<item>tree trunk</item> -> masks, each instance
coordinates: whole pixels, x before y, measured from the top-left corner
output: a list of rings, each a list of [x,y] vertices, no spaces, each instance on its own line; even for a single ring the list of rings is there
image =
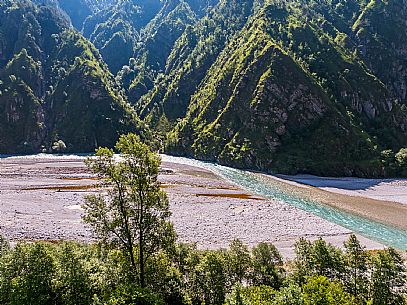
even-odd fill
[[[145,280],[144,261],[144,248],[143,229],[143,223],[144,219],[143,208],[143,204],[141,200],[140,213],[140,217],[139,236],[139,260],[140,280],[140,286],[141,288],[145,288]]]
[[[124,202],[120,185],[117,183],[119,194],[119,201],[120,211],[121,211],[124,222],[125,229],[127,241],[127,245],[126,246],[128,249],[130,258],[131,266],[132,266],[134,279],[136,279],[137,269],[137,267],[134,256],[134,247],[129,224],[127,211],[126,210],[124,206]]]

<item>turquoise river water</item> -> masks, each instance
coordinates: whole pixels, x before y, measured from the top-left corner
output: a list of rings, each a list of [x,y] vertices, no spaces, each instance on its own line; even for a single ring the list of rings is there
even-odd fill
[[[279,200],[311,213],[329,221],[344,227],[368,238],[379,242],[385,245],[397,248],[403,250],[407,250],[407,231],[403,230],[362,217],[334,208],[310,199],[302,198],[298,195],[289,192],[289,185],[285,188],[281,188],[281,184],[277,183],[275,179],[269,178],[265,175],[249,172],[205,162],[184,158],[163,155],[163,161],[171,161],[184,164],[196,166],[207,169],[219,175],[246,190],[257,195],[273,200]]]

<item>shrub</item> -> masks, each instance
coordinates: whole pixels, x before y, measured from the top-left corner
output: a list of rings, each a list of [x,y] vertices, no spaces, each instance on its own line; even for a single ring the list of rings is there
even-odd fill
[[[322,276],[318,276],[309,278],[303,287],[303,291],[304,303],[306,305],[354,305],[355,301],[352,296],[344,291],[342,285],[337,282],[330,282],[326,277]]]

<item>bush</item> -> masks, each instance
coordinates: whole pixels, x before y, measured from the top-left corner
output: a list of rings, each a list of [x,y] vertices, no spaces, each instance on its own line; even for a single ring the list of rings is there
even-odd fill
[[[395,156],[396,162],[399,168],[399,175],[406,177],[407,175],[407,148],[402,148]]]
[[[2,258],[1,270],[0,301],[1,304],[19,305],[26,304],[37,305],[50,304],[55,297],[52,287],[52,281],[55,270],[53,260],[46,245],[42,243],[36,243],[32,245],[17,245],[16,248],[5,257]]]
[[[115,291],[107,301],[102,304],[105,305],[165,305],[164,301],[157,295],[147,290],[143,289],[133,286],[121,286]],[[93,305],[101,304],[99,301],[95,300]]]
[[[355,302],[352,296],[344,291],[342,285],[337,282],[331,283],[326,277],[322,276],[318,276],[309,278],[303,287],[303,291],[304,303],[306,305],[354,305]]]
[[[406,289],[407,282],[406,267],[401,255],[391,248],[378,252],[373,258],[372,284],[371,289],[372,305],[401,305],[405,304]]]
[[[301,289],[298,285],[292,283],[287,286],[288,287],[284,287],[276,294],[275,301],[275,305],[303,305],[304,301]]]
[[[232,290],[232,293],[228,297],[226,301],[226,305],[268,305],[273,304],[273,302],[276,292],[273,288],[266,286],[253,286],[244,288],[238,285]]]
[[[0,235],[0,257],[10,250],[10,246],[8,241],[7,240],[7,239]]]
[[[66,151],[67,147],[65,143],[61,140],[57,140],[59,141],[54,142],[52,146],[52,152],[57,153],[61,153],[65,151]]]

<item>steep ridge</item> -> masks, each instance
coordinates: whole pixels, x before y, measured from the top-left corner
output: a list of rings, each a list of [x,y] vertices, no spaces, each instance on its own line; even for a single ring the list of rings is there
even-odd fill
[[[56,7],[60,9],[66,13],[72,24],[77,30],[81,31],[84,23],[87,18],[100,11],[108,8],[112,6],[115,1],[111,0],[54,0],[32,0],[33,3],[41,5],[52,6]]]
[[[206,74],[218,55],[235,32],[241,29],[250,15],[254,12],[256,2],[252,0],[234,1],[236,0],[223,0],[196,24],[192,27],[188,27],[183,34],[176,42],[166,64],[166,69],[165,74],[151,91],[140,100],[138,109],[142,117],[146,117],[147,121],[153,126],[166,130],[175,120],[184,116],[188,107],[190,98]]]
[[[252,18],[227,46],[212,66],[192,99],[186,118],[177,125],[169,137],[167,148],[170,152],[210,160],[237,167],[258,169],[263,171],[306,172],[328,175],[384,175],[379,159],[380,149],[388,145],[395,150],[407,145],[406,114],[383,83],[361,64],[358,58],[340,45],[320,28],[321,16],[312,19],[302,9],[273,1]]]
[[[54,143],[63,143],[55,148],[76,152],[89,151],[100,145],[112,146],[121,133],[132,130],[141,131],[141,124],[134,112],[128,105],[96,49],[78,33],[71,29],[68,22],[57,8],[49,6],[38,7],[27,1],[5,1],[0,4],[0,73],[1,77],[0,92],[0,153],[26,153],[52,149]]]
[[[121,0],[116,2],[113,6],[109,6],[102,10],[88,17],[83,24],[83,33],[100,51],[105,61],[108,65],[110,69],[114,74],[118,72],[123,65],[127,64],[128,60],[133,54],[133,50],[139,38],[139,31],[158,13],[164,3],[159,0]]]
[[[196,21],[197,16],[186,2],[177,0],[171,0],[166,2],[160,12],[140,31],[141,37],[135,48],[133,57],[131,59],[128,66],[124,66],[118,74],[118,79],[127,90],[130,101],[136,102],[141,96],[145,94],[151,89],[158,74],[163,72],[166,62],[175,42],[188,26],[193,25]]]
[[[367,65],[387,86],[402,103],[407,104],[407,5],[407,1],[403,0],[387,1],[371,0],[355,22],[352,28],[358,51]]]

